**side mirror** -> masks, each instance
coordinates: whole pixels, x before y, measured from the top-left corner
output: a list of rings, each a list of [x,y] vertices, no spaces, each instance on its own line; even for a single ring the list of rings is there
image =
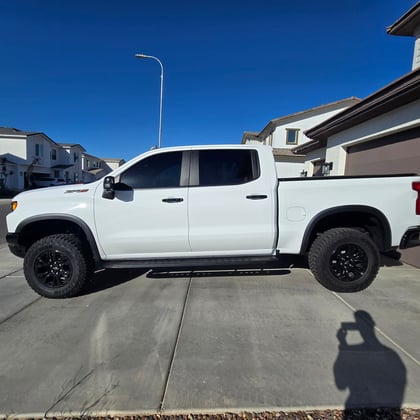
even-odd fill
[[[103,192],[102,197],[106,199],[111,199],[111,200],[115,198],[115,191],[114,189],[115,181],[114,177],[110,176],[106,176],[104,179],[103,184],[104,191]]]

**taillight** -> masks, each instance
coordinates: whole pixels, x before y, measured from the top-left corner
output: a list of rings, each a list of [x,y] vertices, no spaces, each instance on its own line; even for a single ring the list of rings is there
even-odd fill
[[[412,189],[416,191],[417,191],[418,195],[416,201],[416,214],[419,215],[420,215],[420,182],[413,182],[412,185]]]

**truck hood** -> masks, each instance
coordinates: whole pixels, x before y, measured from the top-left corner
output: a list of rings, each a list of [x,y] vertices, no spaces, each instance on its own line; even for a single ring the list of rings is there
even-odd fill
[[[25,191],[17,195],[12,199],[17,201],[21,200],[36,199],[36,200],[49,199],[53,197],[58,198],[64,194],[90,193],[89,196],[94,192],[100,182],[96,181],[88,184],[76,184],[64,185],[41,188]]]

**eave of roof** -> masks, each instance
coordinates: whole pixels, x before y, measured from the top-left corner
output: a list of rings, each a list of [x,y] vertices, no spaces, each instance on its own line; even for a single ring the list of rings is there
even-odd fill
[[[298,157],[302,157],[306,155],[302,154],[293,153],[292,149],[280,148],[273,148],[273,155],[276,156],[281,156]]]
[[[420,25],[420,2],[418,2],[401,17],[395,22],[390,26],[386,28],[387,33],[391,35],[404,36],[414,36],[416,30]]]
[[[7,159],[6,157],[2,157],[2,155],[0,155],[0,162],[2,165],[7,164],[12,165],[16,165],[16,163]]]
[[[313,140],[292,149],[295,153],[307,153],[318,148],[326,146],[327,138],[334,134],[340,132],[395,109],[420,98],[420,68],[418,68],[400,78],[351,107],[346,109],[320,124],[306,131],[305,135]]]
[[[257,132],[244,132],[242,137],[241,144],[246,144],[244,143],[248,140],[252,140],[261,141],[263,140],[259,137],[259,133]]]
[[[78,147],[84,152],[86,152],[86,149],[82,146],[80,144],[70,143],[58,143],[61,147],[65,148]]]

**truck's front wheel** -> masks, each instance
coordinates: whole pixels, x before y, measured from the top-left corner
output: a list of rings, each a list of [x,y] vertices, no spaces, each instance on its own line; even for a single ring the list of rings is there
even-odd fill
[[[84,254],[79,240],[75,235],[69,234],[59,234],[46,237],[39,240],[32,245],[27,252],[24,259],[24,271],[26,279],[31,288],[42,296],[50,298],[65,298],[72,297],[78,294],[85,284],[88,277],[89,267],[87,260]]]
[[[337,292],[354,292],[362,290],[368,287],[376,277],[379,267],[379,253],[377,247],[368,234],[355,229],[347,228],[335,228],[322,233],[312,244],[309,254],[308,262],[311,270],[318,282],[330,290]]]

